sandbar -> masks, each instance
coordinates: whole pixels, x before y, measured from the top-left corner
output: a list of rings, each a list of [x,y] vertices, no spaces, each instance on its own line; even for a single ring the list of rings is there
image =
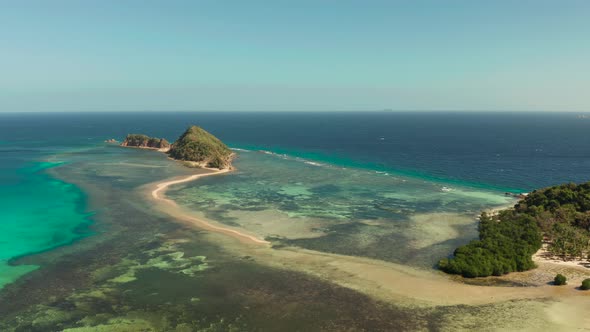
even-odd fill
[[[164,211],[171,215],[180,219],[191,223],[200,228],[219,233],[225,234],[233,237],[239,240],[263,245],[270,245],[270,242],[258,238],[250,234],[227,227],[212,224],[212,223],[182,212],[180,209],[172,210],[168,209],[164,209]],[[200,178],[228,173],[231,169],[224,169],[220,170],[212,169],[207,169],[211,172],[192,175],[178,179],[169,180],[157,183],[152,186],[151,195],[154,200],[164,202],[176,208],[177,204],[164,196],[165,191],[172,185],[194,181]]]

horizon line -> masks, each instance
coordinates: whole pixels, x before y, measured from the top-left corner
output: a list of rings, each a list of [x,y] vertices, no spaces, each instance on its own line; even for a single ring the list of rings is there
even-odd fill
[[[42,111],[36,110],[4,111],[0,110],[0,114],[5,114],[26,113],[30,114],[41,113],[47,114],[52,113],[143,113],[213,113],[217,112],[226,113],[361,113],[365,112],[370,113],[409,113],[413,112],[424,113],[516,113],[590,113],[590,110],[527,110],[485,109],[382,109],[378,110],[374,109],[360,110],[258,110],[254,109],[250,110],[233,110],[229,109],[217,110],[208,110],[204,109],[198,110],[181,109],[177,110],[157,110],[150,109],[146,110],[48,110]]]

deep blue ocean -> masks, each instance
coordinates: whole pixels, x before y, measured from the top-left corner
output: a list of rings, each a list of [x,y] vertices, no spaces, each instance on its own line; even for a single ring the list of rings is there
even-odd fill
[[[268,150],[337,164],[398,172],[405,174],[465,182],[481,185],[526,191],[563,182],[580,182],[590,180],[590,118],[584,118],[572,113],[443,113],[379,112],[345,113],[271,113],[267,112],[241,113],[219,112],[183,113],[146,112],[142,113],[90,113],[86,114],[52,113],[0,114],[0,143],[4,153],[8,153],[24,143],[42,153],[46,150],[99,144],[106,138],[121,138],[130,132],[144,133],[173,140],[190,124],[200,125],[219,137],[233,147]]]
[[[65,181],[52,178],[43,170],[60,165],[52,159],[55,154],[104,146],[104,140],[111,138],[122,139],[127,133],[143,133],[173,141],[191,123],[206,129],[234,148],[262,150],[319,163],[354,169],[362,169],[432,182],[498,191],[523,192],[564,182],[582,182],[590,180],[590,119],[571,113],[481,113],[453,112],[443,113],[381,112],[336,113],[204,112],[194,113],[154,112],[132,113],[0,113],[0,198],[3,204],[0,220],[0,286],[35,267],[18,267],[6,272],[8,262],[13,257],[45,250],[69,243],[88,234],[83,228],[92,212],[85,209],[85,193]]]

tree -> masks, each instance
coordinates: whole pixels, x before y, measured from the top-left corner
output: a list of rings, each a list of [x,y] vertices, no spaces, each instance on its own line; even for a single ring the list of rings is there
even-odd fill
[[[590,279],[584,279],[582,282],[581,286],[580,287],[581,290],[589,290],[590,288]]]
[[[562,285],[566,285],[567,283],[567,279],[564,275],[560,274],[557,274],[554,279],[554,285],[560,286]]]
[[[549,248],[549,251],[555,255],[560,256],[565,260],[582,256],[584,251],[586,251],[588,246],[588,237],[586,233],[573,226],[566,223],[554,223],[550,236],[553,242]]]

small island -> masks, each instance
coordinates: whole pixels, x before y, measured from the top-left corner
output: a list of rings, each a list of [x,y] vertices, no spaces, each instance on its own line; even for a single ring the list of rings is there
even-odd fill
[[[128,134],[124,140],[121,144],[121,146],[126,147],[135,147],[142,148],[155,149],[159,150],[163,152],[167,152],[170,148],[170,143],[166,139],[162,138],[149,137],[149,136],[141,134]]]
[[[456,249],[452,257],[440,261],[438,265],[442,271],[471,278],[476,277],[497,276],[517,271],[526,271],[536,267],[532,257],[558,257],[561,261],[590,260],[590,182],[582,184],[565,184],[534,191],[520,201],[511,209],[504,210],[492,215],[482,213],[479,224],[479,239]]]
[[[186,166],[222,169],[232,169],[231,162],[235,154],[221,141],[216,137],[198,126],[193,125],[188,128],[172,145],[166,139],[151,137],[141,134],[128,134],[123,142],[120,146],[151,149],[166,153],[171,158],[175,160],[182,161]]]

